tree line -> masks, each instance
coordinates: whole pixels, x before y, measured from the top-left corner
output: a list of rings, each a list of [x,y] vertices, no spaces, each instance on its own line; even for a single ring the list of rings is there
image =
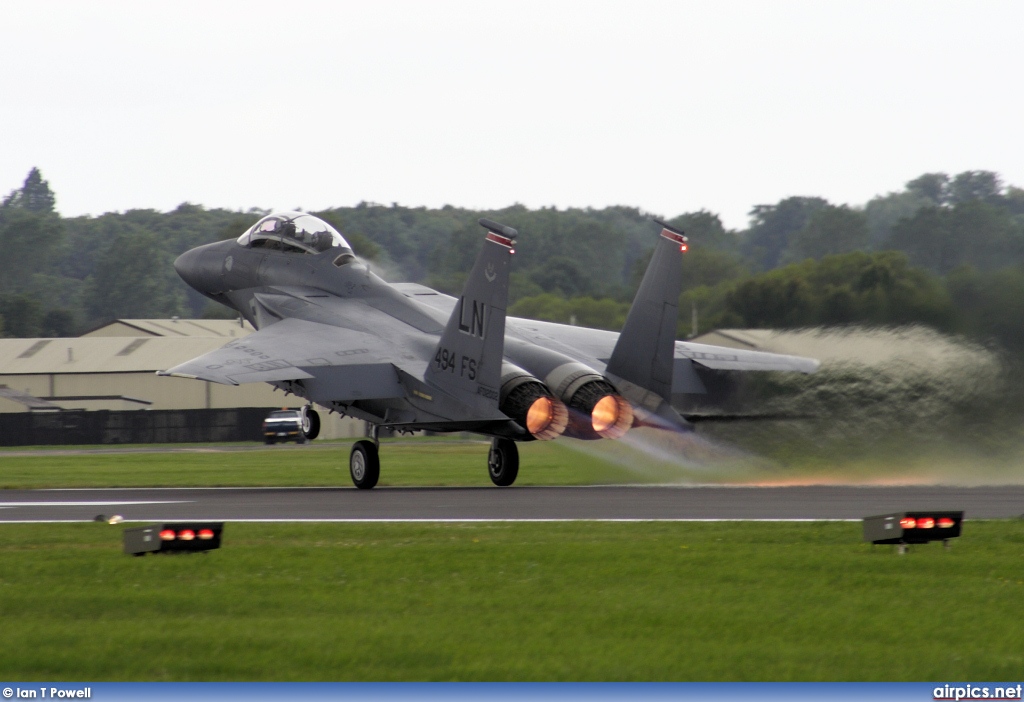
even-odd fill
[[[1024,189],[1005,185],[997,173],[970,171],[958,174],[928,173],[908,182],[902,190],[881,195],[860,206],[832,203],[820,197],[792,197],[752,208],[747,229],[727,230],[717,215],[702,209],[667,220],[686,231],[692,245],[683,260],[684,288],[680,301],[679,337],[718,327],[784,328],[855,323],[890,325],[915,322],[1024,350]],[[178,279],[171,264],[175,257],[193,246],[237,236],[268,211],[232,211],[185,203],[168,213],[142,209],[65,219],[56,212],[56,197],[37,168],[23,182],[0,202],[0,332],[7,336],[70,336],[114,318],[229,316],[231,312],[198,295]],[[456,207],[419,208],[364,202],[356,206],[313,212],[336,226],[364,259],[388,280],[420,282],[450,293],[459,292],[480,246],[479,217],[490,217],[521,231],[510,291],[511,314],[610,329],[620,328],[659,231],[649,214],[633,207],[530,209],[520,205],[480,212]]]

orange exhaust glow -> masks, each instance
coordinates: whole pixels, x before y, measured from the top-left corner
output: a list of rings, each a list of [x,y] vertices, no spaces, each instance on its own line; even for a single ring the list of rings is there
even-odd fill
[[[624,436],[633,423],[633,415],[631,406],[622,397],[615,395],[606,395],[596,403],[591,413],[592,426],[595,432],[603,438],[618,439]]]
[[[533,402],[528,411],[526,421],[528,431],[532,434],[536,434],[547,428],[550,424],[553,418],[553,404],[550,398],[546,397],[539,397]]]
[[[551,397],[541,396],[534,401],[527,412],[526,421],[526,429],[538,440],[548,440],[556,438],[564,432],[568,422],[568,413],[563,403]]]

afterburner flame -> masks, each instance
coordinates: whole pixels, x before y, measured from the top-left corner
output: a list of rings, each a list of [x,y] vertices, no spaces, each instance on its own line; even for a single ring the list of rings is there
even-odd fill
[[[556,438],[564,432],[567,425],[568,415],[565,405],[555,398],[545,396],[541,396],[534,401],[527,412],[526,421],[527,430],[538,440],[547,440]]]
[[[528,431],[532,434],[536,434],[547,428],[550,424],[553,417],[553,405],[550,398],[541,396],[533,402],[528,411],[526,421]]]
[[[605,395],[595,404],[591,414],[592,425],[595,432],[603,438],[618,439],[622,437],[632,425],[633,419],[632,407],[621,397],[616,395]]]

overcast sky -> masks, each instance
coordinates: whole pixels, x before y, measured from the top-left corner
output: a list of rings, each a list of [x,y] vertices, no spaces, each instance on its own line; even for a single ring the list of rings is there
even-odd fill
[[[359,2],[52,2],[27,0],[0,4],[0,196],[19,186],[30,168],[37,165],[57,195],[59,211],[67,216],[135,208],[172,209],[183,201],[224,208],[321,208],[374,202],[471,208],[628,205],[669,216],[703,208],[719,213],[729,227],[744,227],[751,206],[801,194],[858,205],[927,171],[995,170],[1009,183],[1024,185],[1024,2],[837,2],[644,2],[474,1]]]

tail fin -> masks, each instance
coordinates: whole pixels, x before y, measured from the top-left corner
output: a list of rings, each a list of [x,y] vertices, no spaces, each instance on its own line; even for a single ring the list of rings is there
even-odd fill
[[[679,297],[682,283],[681,256],[687,249],[687,239],[681,230],[656,220],[663,227],[661,235],[607,366],[607,373],[616,383],[617,389],[631,401],[650,412],[674,421],[678,416],[670,406]]]
[[[472,397],[473,404],[497,407],[498,403],[504,347],[504,335],[509,282],[509,270],[517,230],[483,218],[478,222],[489,232],[459,299],[436,348],[425,375],[428,382],[452,394]]]

